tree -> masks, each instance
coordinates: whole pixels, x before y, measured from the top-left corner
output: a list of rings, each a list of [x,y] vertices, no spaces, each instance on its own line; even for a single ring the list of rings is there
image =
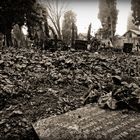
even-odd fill
[[[34,8],[36,12],[37,20],[38,21],[35,21],[31,19],[29,20],[30,22],[30,27],[29,25],[30,29],[29,27],[30,34],[29,36],[33,39],[36,46],[39,47],[44,48],[46,43],[47,43],[48,38],[50,37],[49,32],[48,18],[48,14],[46,8],[45,9],[41,3],[36,3],[38,4],[35,4]]]
[[[31,26],[29,21],[32,19],[32,20],[37,21],[35,9],[34,11],[34,5],[36,2],[36,0],[4,0],[0,0],[0,32],[3,33],[6,39],[6,42],[7,46],[11,46],[13,45],[12,42],[11,32],[13,28],[13,26],[17,24],[21,27],[24,23],[28,23],[27,24],[29,30]],[[30,29],[29,32],[30,34]]]
[[[136,30],[138,30],[138,27],[134,24],[133,19],[132,13],[131,13],[128,18],[127,25],[127,31],[131,29]]]
[[[47,17],[48,15],[46,8],[45,8],[41,5],[43,4],[37,3],[34,5],[34,9],[36,13],[35,14],[36,17],[35,18],[31,16],[33,15],[31,14],[27,21],[28,30],[29,34],[29,37],[34,38],[35,33],[36,34],[43,34],[48,37],[49,36],[48,23]],[[40,35],[38,36],[41,37]]]
[[[16,24],[13,28],[12,31],[12,42],[15,47],[25,46],[25,37],[22,31],[19,26],[19,25]]]
[[[117,7],[116,4],[117,4],[117,0],[99,0],[99,11],[98,18],[100,19],[103,29],[105,33],[103,36],[103,38],[113,38],[115,34],[116,30],[117,19],[118,11],[116,7]]]
[[[74,46],[75,36],[75,25],[73,21],[71,29],[71,35],[70,33],[71,37],[71,46],[73,47]]]
[[[131,0],[131,9],[133,13],[132,14],[132,15],[134,19],[133,20],[134,24],[139,26],[140,24],[140,4],[139,0]]]
[[[88,28],[87,36],[87,40],[89,44],[91,37],[91,23]]]
[[[61,24],[61,20],[62,16],[65,11],[65,8],[66,6],[63,0],[48,0],[46,1],[42,1],[43,3],[45,2],[47,7],[48,14],[48,18],[53,26],[53,27],[55,30],[57,34],[59,39],[62,39],[62,35]]]
[[[76,14],[71,10],[67,11],[64,15],[64,19],[62,25],[62,31],[63,39],[65,43],[70,44],[71,43],[71,39],[74,38],[78,37],[77,36],[77,32],[76,21]]]

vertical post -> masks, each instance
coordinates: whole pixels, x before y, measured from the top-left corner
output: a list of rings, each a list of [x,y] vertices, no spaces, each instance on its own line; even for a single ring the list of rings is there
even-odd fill
[[[91,31],[91,22],[88,28],[87,36],[87,40],[89,44],[90,43]]]
[[[113,44],[113,38],[114,36],[113,29],[112,16],[111,17],[111,40]]]
[[[72,33],[71,42],[72,48],[74,45],[74,38],[75,40],[74,33],[74,23],[72,23]]]
[[[55,52],[57,49],[57,44],[58,38],[56,34],[54,38],[55,42],[55,47],[54,45],[55,48]]]

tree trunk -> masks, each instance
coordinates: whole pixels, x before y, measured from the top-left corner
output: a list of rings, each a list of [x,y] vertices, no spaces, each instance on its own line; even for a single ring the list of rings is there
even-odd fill
[[[5,48],[6,44],[6,35],[4,35],[3,45]]]
[[[74,23],[72,23],[72,33],[71,42],[72,48],[74,46],[74,42],[75,38],[74,33]]]
[[[87,36],[87,40],[89,44],[90,43],[91,31],[91,23],[88,28]]]
[[[55,50],[57,50],[57,43],[58,39],[56,34],[54,39],[55,41]]]
[[[50,37],[49,33],[49,29],[48,22],[47,20],[44,24],[45,30],[45,34],[48,39]]]
[[[56,29],[57,34],[59,39],[62,39],[61,31],[58,29]]]
[[[6,35],[5,33],[6,39],[6,46],[8,47],[12,47],[13,45],[12,41],[11,30],[7,30]]]

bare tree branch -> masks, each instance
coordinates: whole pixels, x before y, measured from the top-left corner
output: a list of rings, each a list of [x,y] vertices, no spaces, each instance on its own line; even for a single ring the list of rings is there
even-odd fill
[[[48,0],[46,3],[48,13],[48,17],[54,28],[58,36],[58,38],[62,39],[62,35],[61,24],[61,20],[62,16],[65,11],[66,5],[62,0]]]

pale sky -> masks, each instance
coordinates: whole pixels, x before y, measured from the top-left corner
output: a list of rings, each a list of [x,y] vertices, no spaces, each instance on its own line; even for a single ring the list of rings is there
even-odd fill
[[[74,0],[70,1],[69,2],[68,7],[66,8],[71,9],[77,14],[77,20],[78,32],[87,33],[88,28],[87,30],[89,24],[92,23],[92,31],[93,33],[97,31],[101,26],[101,24],[98,18],[98,14],[99,10],[98,0]],[[126,32],[127,28],[127,20],[129,13],[130,15],[131,7],[131,0],[126,0],[128,1],[122,0],[118,0],[117,9],[119,10],[118,19],[117,23],[116,34],[122,35]]]
[[[87,33],[88,27],[91,22],[92,24],[92,34],[94,34],[101,26],[100,20],[98,18],[99,7],[98,0],[70,0],[72,1],[65,0],[60,0],[64,2],[64,1],[68,3],[67,6],[66,11],[69,10],[73,10],[77,15],[77,23],[76,23],[78,28],[78,32],[81,33]],[[118,17],[117,25],[116,30],[116,34],[121,35],[123,35],[127,30],[127,24],[128,16],[130,15],[131,9],[131,0],[118,0],[117,5],[117,9],[119,10]],[[23,29],[23,30],[27,32],[26,29]],[[42,0],[44,2],[48,0]]]

